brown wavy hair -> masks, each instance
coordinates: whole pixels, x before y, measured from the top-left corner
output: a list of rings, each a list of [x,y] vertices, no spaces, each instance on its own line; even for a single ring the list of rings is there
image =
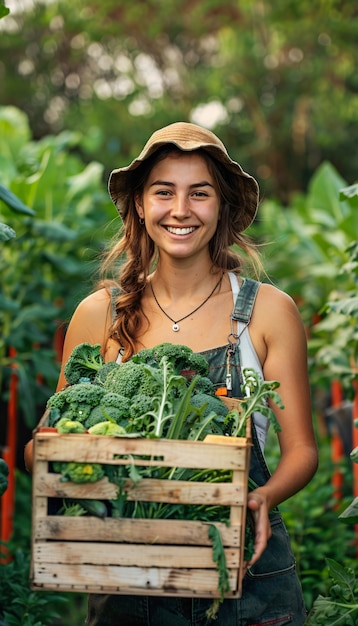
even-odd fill
[[[109,290],[115,288],[116,292],[115,306],[116,316],[110,329],[110,336],[120,344],[123,352],[123,360],[128,360],[135,352],[137,335],[143,319],[141,304],[142,295],[147,284],[147,278],[157,265],[158,251],[153,241],[149,236],[144,224],[140,223],[135,204],[135,197],[143,194],[145,184],[154,165],[173,153],[184,154],[181,150],[170,144],[165,144],[135,169],[128,172],[128,186],[131,191],[120,199],[123,225],[113,243],[104,254],[101,266],[101,278],[97,288],[105,287]],[[257,248],[249,238],[239,231],[240,209],[237,205],[237,198],[242,196],[240,178],[231,174],[227,169],[204,150],[195,151],[204,158],[218,190],[221,199],[220,216],[216,232],[209,243],[209,251],[213,268],[223,271],[232,271],[238,274],[243,270],[243,259],[237,248],[244,253],[256,276],[260,274],[262,267]]]

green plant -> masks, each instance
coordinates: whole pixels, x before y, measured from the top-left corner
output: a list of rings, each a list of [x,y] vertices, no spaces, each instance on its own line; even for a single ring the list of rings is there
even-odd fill
[[[320,596],[315,600],[312,611],[306,621],[305,626],[356,626],[358,613],[358,579],[353,568],[344,567],[332,559],[327,559],[327,564],[332,582],[329,588],[327,596]]]
[[[43,407],[58,378],[59,365],[56,361],[53,340],[59,326],[65,323],[72,312],[81,294],[89,290],[88,284],[96,267],[96,258],[105,238],[103,225],[106,221],[106,211],[110,204],[102,179],[103,167],[98,163],[85,164],[72,150],[80,145],[80,136],[75,133],[63,133],[55,137],[49,136],[40,141],[32,141],[28,120],[24,114],[13,107],[0,107],[0,155],[2,182],[0,189],[0,222],[4,224],[0,229],[1,250],[0,261],[1,284],[0,291],[0,399],[7,402],[11,366],[15,363],[19,381],[19,407],[20,419],[30,430],[38,420],[39,407]],[[16,356],[10,359],[9,348],[15,348]]]
[[[0,595],[1,599],[0,612],[0,625],[5,626],[48,626],[54,623],[54,620],[59,617],[59,609],[66,600],[63,596],[54,593],[33,591],[29,590],[30,562],[30,558],[29,553],[19,548],[10,554],[11,560],[4,564],[1,560],[8,558],[9,552],[8,550],[0,552]]]
[[[5,554],[6,560],[0,562],[0,626],[44,626],[83,626],[86,612],[87,595],[78,593],[34,592],[30,589],[30,559],[31,519],[28,514],[24,515],[24,511],[28,512],[31,508],[31,478],[27,473],[17,470],[15,474],[16,490],[16,496],[13,534],[8,544],[3,544],[0,548],[1,555]],[[12,562],[7,563],[7,557],[15,557]],[[7,613],[6,622],[4,615],[5,609]],[[31,615],[25,614],[31,609]]]
[[[332,473],[335,469],[331,460],[329,440],[317,434],[320,458],[319,470],[307,486],[291,498],[280,505],[280,509],[289,535],[296,562],[297,571],[301,582],[306,608],[310,610],[316,597],[325,593],[329,579],[329,571],[326,565],[326,559],[331,558],[337,561],[344,559],[348,566],[354,567],[356,560],[354,544],[355,535],[353,527],[340,523],[337,517],[337,502],[334,497],[332,483]],[[339,506],[339,511],[346,507],[351,498],[352,472],[351,466],[347,459],[343,459],[339,467],[340,472],[343,477],[343,499]],[[276,437],[273,432],[269,431],[265,454],[269,468],[273,471],[278,462],[280,453]]]
[[[266,271],[271,280],[295,299],[306,324],[311,329],[314,320],[328,300],[330,295],[337,287],[337,277],[339,283],[344,282],[349,276],[341,277],[339,273],[342,266],[346,261],[346,251],[352,240],[352,233],[358,233],[358,223],[357,198],[354,192],[355,186],[347,189],[347,183],[329,162],[319,166],[310,180],[306,194],[298,193],[293,195],[288,206],[283,206],[274,199],[264,200],[260,208],[257,222],[250,229],[250,234],[260,243]]]
[[[329,294],[328,301],[321,309],[322,319],[315,327],[311,347],[315,349],[315,362],[319,369],[320,377],[329,379],[339,378],[345,388],[346,393],[351,396],[353,391],[352,382],[357,376],[358,354],[358,298],[357,294],[358,282],[358,241],[353,241],[347,248],[344,262],[342,268],[338,271],[336,288]]]
[[[347,564],[343,565],[331,558],[327,558],[326,561],[331,582],[325,595],[319,595],[315,600],[307,621],[307,626],[316,626],[320,625],[329,626],[356,626],[358,618],[358,579],[356,576],[354,567]],[[353,502],[340,514],[339,518],[347,524],[356,524],[358,520],[358,498],[355,498]],[[358,463],[358,450],[356,447],[351,454],[351,458],[354,463]]]
[[[101,344],[92,345],[86,342],[80,344],[74,348],[70,356],[65,365],[64,372],[66,380],[71,385],[78,383],[81,378],[88,378],[91,382],[104,363],[104,360],[101,353]]]

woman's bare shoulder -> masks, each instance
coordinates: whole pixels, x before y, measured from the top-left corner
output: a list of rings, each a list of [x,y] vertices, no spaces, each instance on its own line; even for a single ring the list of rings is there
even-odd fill
[[[259,332],[267,342],[276,337],[280,338],[296,336],[298,339],[303,340],[305,334],[303,321],[298,308],[294,300],[290,295],[271,284],[262,284],[259,290],[255,306],[253,318],[257,325]]]
[[[81,341],[93,341],[95,336],[97,341],[102,342],[107,329],[111,323],[111,308],[110,295],[107,290],[103,288],[93,292],[87,296],[78,304],[70,322],[69,331],[74,333],[81,338]]]
[[[285,311],[290,310],[298,311],[297,306],[293,298],[288,294],[277,287],[271,284],[267,283],[262,283],[259,289],[257,299],[257,303],[260,307],[264,307],[267,313],[267,307]]]
[[[80,302],[79,306],[88,307],[106,305],[107,307],[110,300],[110,294],[108,288],[102,288],[92,292],[87,296]]]

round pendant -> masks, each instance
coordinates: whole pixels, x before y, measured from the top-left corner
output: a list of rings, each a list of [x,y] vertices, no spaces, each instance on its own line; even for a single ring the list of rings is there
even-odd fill
[[[172,327],[172,329],[174,332],[178,332],[180,329],[179,325],[176,323],[174,323]]]

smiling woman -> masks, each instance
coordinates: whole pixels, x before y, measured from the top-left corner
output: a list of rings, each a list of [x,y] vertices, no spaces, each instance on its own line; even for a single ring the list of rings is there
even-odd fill
[[[256,215],[259,194],[257,182],[231,159],[219,138],[211,132],[194,124],[179,122],[156,131],[150,138],[139,156],[129,166],[112,171],[108,190],[123,220],[123,231],[104,259],[102,280],[94,292],[81,302],[74,313],[66,335],[58,390],[65,385],[64,367],[73,349],[81,343],[100,344],[106,361],[127,361],[142,348],[151,348],[163,342],[186,345],[204,356],[209,364],[209,376],[216,389],[230,396],[242,397],[242,368],[253,368],[262,379],[279,381],[283,407],[272,406],[280,426],[279,441],[281,456],[275,472],[270,475],[263,456],[268,424],[265,415],[254,413],[252,422],[253,446],[251,455],[250,484],[257,485],[248,495],[248,506],[255,522],[255,550],[243,579],[242,599],[226,599],[221,605],[215,622],[206,614],[212,600],[201,598],[157,597],[93,594],[89,599],[87,626],[210,626],[251,626],[255,624],[303,626],[306,615],[294,560],[284,526],[276,506],[307,485],[317,468],[317,450],[312,426],[305,332],[295,304],[288,296],[274,287],[244,277],[240,249],[256,268],[261,266],[256,251],[244,233]],[[31,467],[31,442],[26,449],[27,464]]]

